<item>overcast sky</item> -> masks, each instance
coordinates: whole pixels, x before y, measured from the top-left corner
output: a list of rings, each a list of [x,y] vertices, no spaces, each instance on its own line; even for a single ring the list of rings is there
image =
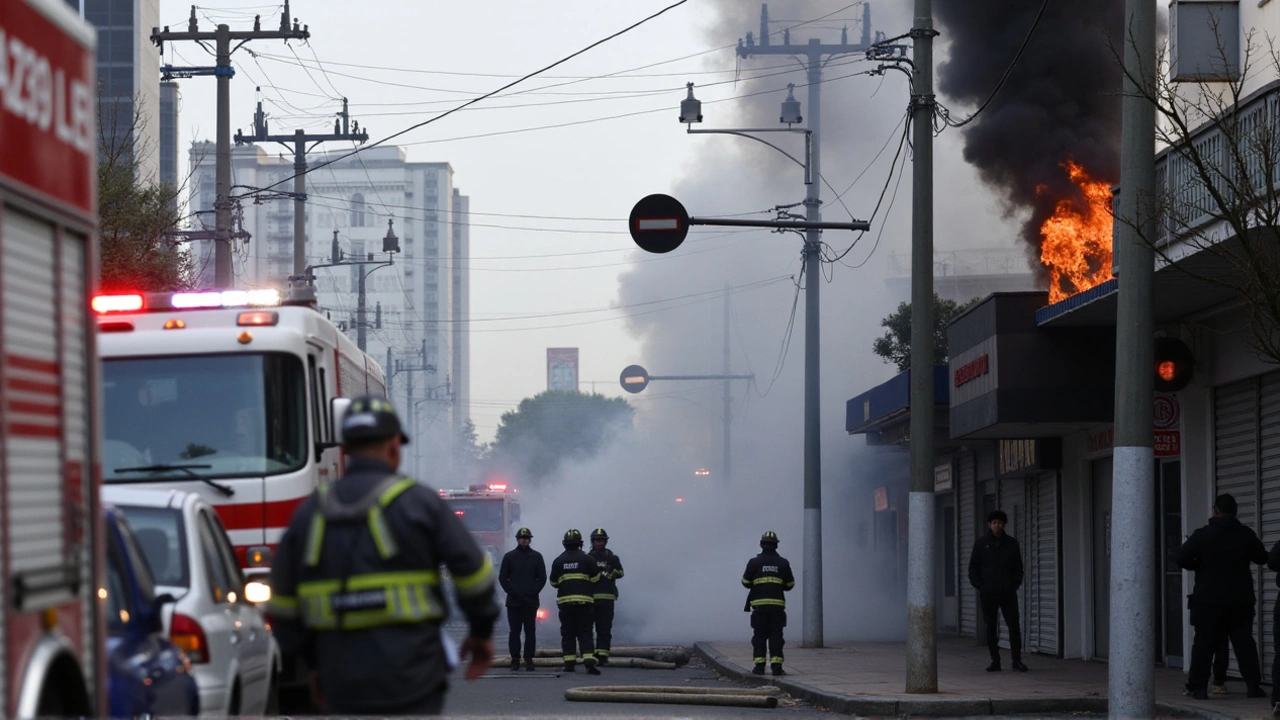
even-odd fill
[[[698,192],[695,215],[745,213],[801,198],[799,170],[740,140],[688,137],[676,119],[685,81],[697,81],[708,126],[730,127],[751,114],[744,105],[755,102],[760,115],[774,115],[788,82],[805,82],[778,57],[737,62],[731,44],[735,36],[758,28],[758,3],[695,0],[514,90],[511,98],[490,100],[396,139],[414,161],[451,162],[457,187],[471,197],[472,303],[472,325],[472,414],[483,440],[491,436],[503,411],[545,388],[545,350],[549,347],[580,347],[582,388],[616,396],[620,368],[641,361],[666,317],[719,312],[718,299],[700,293],[792,275],[798,268],[798,242],[790,242],[774,264],[737,273],[690,273],[691,255],[645,256],[635,251],[624,222],[634,202],[646,194],[737,182],[744,174],[775,173],[777,189],[766,202],[750,193]],[[274,132],[331,127],[336,95],[350,98],[352,116],[375,138],[382,138],[571,53],[669,4],[667,0],[604,3],[587,0],[450,2],[294,0],[293,14],[312,31],[311,44],[255,41],[233,55],[232,129],[251,125],[256,86],[262,85]],[[868,217],[889,170],[892,146],[873,163],[906,106],[905,77],[840,79],[863,66],[828,68],[823,118],[829,143],[857,150],[825,157],[824,176],[841,191],[871,166],[844,200],[858,218]],[[939,232],[939,248],[1013,246],[1013,226],[963,163],[956,138],[943,135],[936,148],[940,178],[961,193],[939,191],[938,212],[958,211]],[[180,144],[214,138],[215,89],[212,77],[183,80]],[[256,12],[267,27],[278,24],[279,7],[246,0],[220,0],[198,10],[202,28],[217,21],[248,29]],[[778,247],[779,237],[763,233],[728,235],[696,237],[704,260]],[[749,290],[776,306],[781,318],[761,322],[761,348],[777,349],[795,288],[784,280]],[[883,256],[909,248],[910,165],[900,199],[884,218]],[[875,28],[893,36],[905,32],[910,19],[901,2],[872,3]],[[837,410],[845,398],[892,374],[874,361],[871,375],[841,378],[826,396]],[[778,3],[778,19],[800,22],[850,4],[826,0],[812,3]],[[832,281],[882,289],[886,265],[873,261],[860,271],[841,269]],[[855,6],[807,29],[833,42],[847,19],[856,41],[861,8]],[[881,310],[897,302],[888,298],[865,309],[850,348],[869,348]],[[165,63],[209,65],[211,58],[193,43],[166,46]],[[162,24],[185,28],[190,4],[161,0]],[[735,350],[736,361],[771,368],[776,358],[748,343]],[[671,407],[657,394],[635,398],[639,406]],[[629,269],[643,277],[620,294],[620,276]],[[788,372],[801,368],[799,349],[787,356]],[[627,321],[625,312],[645,311],[645,322]],[[688,372],[706,368],[649,368],[654,372]],[[828,220],[846,214],[827,205]],[[655,303],[627,311],[614,306]],[[768,90],[764,97],[732,98]]]

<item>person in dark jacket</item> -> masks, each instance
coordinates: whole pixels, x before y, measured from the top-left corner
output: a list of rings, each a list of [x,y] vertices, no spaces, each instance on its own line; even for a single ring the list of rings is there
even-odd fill
[[[600,579],[594,590],[593,618],[596,633],[595,652],[599,665],[607,665],[611,647],[615,604],[618,597],[617,580],[623,577],[624,572],[618,556],[606,547],[609,539],[607,532],[602,528],[597,528],[592,532],[591,537],[593,549],[588,553],[596,563],[600,574]]]
[[[516,532],[517,547],[504,555],[499,572],[499,582],[506,595],[506,605],[510,631],[509,642],[512,672],[520,668],[520,641],[522,629],[524,634],[524,658],[526,670],[532,672],[535,668],[533,660],[536,647],[536,629],[537,611],[540,605],[539,595],[547,581],[546,565],[542,555],[531,548],[532,532],[527,528],[521,528]]]
[[[593,645],[593,620],[594,588],[601,577],[595,561],[583,551],[583,538],[580,530],[572,529],[565,533],[562,543],[566,550],[553,561],[550,579],[551,586],[557,589],[557,604],[559,609],[564,667],[566,672],[574,672],[579,651],[588,674],[600,675]]]
[[[753,674],[763,675],[768,650],[772,673],[775,677],[784,675],[783,662],[784,629],[786,625],[786,607],[785,592],[792,590],[796,584],[789,561],[777,553],[779,539],[775,532],[763,533],[760,543],[762,551],[748,562],[741,581],[750,591],[743,611],[751,611],[752,642],[754,657]]]
[[[439,582],[441,564],[451,573],[459,606],[470,622],[470,634],[461,646],[461,658],[472,657],[465,678],[473,681],[485,672],[493,658],[492,630],[499,611],[494,598],[495,574],[489,557],[434,490],[397,474],[405,437],[391,403],[382,397],[366,396],[353,400],[342,422],[342,437],[348,463],[342,479],[323,485],[299,506],[278,546],[271,579],[273,594],[268,606],[275,638],[285,656],[298,656],[312,671],[313,700],[329,713],[341,715],[434,715],[442,713],[449,669],[440,626],[448,608]]]
[[[1272,679],[1271,702],[1273,706],[1273,717],[1280,717],[1280,662],[1273,662],[1272,669]],[[1269,554],[1267,566],[1272,571],[1280,573],[1280,542],[1278,540],[1273,546]],[[1280,597],[1273,607],[1273,642],[1280,643]],[[1276,578],[1276,584],[1280,588],[1280,574]],[[1280,647],[1277,643],[1276,647]]]
[[[1216,498],[1209,524],[1195,531],[1177,552],[1176,561],[1181,568],[1195,572],[1190,620],[1195,629],[1187,686],[1195,699],[1208,699],[1207,686],[1214,649],[1224,634],[1229,638],[1247,687],[1247,696],[1251,698],[1267,697],[1261,686],[1261,670],[1257,648],[1252,632],[1256,601],[1251,563],[1264,564],[1268,563],[1268,553],[1254,531],[1236,519],[1237,503],[1231,494],[1222,494]]]
[[[1017,592],[1023,581],[1024,569],[1018,540],[1005,532],[1007,514],[1000,510],[995,510],[987,515],[989,530],[974,543],[968,570],[970,584],[978,591],[986,630],[986,639],[991,659],[987,672],[1001,671],[998,628],[999,615],[1003,615],[1009,636],[1013,669],[1023,672],[1029,670],[1020,657],[1022,650]]]

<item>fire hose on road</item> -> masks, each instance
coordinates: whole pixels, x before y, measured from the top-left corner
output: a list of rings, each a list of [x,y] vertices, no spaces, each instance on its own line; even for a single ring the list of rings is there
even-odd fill
[[[689,653],[683,647],[621,647],[610,650],[608,667],[614,667],[648,669],[674,669],[689,663]],[[535,652],[534,667],[554,667],[563,666],[562,654],[554,649],[542,648]],[[508,655],[494,658],[494,665],[499,667],[510,664],[512,658]]]
[[[685,686],[599,686],[572,688],[565,691],[565,700],[583,702],[600,702],[670,704],[754,708],[776,708],[781,690],[776,687],[744,688],[691,687]]]

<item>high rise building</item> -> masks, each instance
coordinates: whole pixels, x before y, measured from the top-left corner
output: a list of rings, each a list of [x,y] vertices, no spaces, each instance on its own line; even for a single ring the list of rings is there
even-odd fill
[[[159,25],[159,0],[65,0],[68,4],[97,29],[97,75],[99,82],[99,125],[106,139],[116,147],[131,147],[139,163],[141,180],[152,181],[160,180],[160,64],[158,48],[150,41],[151,30]],[[176,158],[176,132],[174,150]]]
[[[179,184],[178,169],[178,121],[180,112],[181,96],[178,84],[172,81],[160,82],[159,105],[160,109],[159,120],[159,181],[175,187]]]
[[[413,441],[406,454],[405,469],[424,481],[444,480],[469,411],[469,344],[465,326],[469,313],[467,197],[453,186],[453,168],[447,163],[409,163],[402,148],[378,146],[346,159],[347,150],[308,155],[309,166],[319,168],[306,175],[306,264],[313,269],[320,308],[354,340],[357,336],[358,274],[366,273],[367,324],[374,324],[381,308],[382,327],[366,327],[366,351],[384,366],[391,383],[391,396],[400,408]],[[246,199],[235,209],[236,229],[248,232],[250,240],[234,242],[232,265],[236,287],[284,287],[293,273],[293,198],[264,196],[259,203]],[[278,189],[292,189],[293,157],[270,154],[264,146],[242,146],[233,149],[232,174],[237,193],[282,183]],[[205,141],[191,146],[190,209],[205,227],[212,227],[215,192],[214,145]],[[347,261],[371,253],[380,261],[389,219],[401,249],[390,266],[373,269],[368,266],[314,267],[330,264],[334,238]],[[212,286],[213,242],[196,243],[203,286]]]

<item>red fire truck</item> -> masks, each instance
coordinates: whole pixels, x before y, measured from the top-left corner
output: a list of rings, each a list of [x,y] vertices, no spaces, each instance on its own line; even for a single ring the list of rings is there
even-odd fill
[[[96,276],[96,127],[93,31],[60,0],[4,0],[0,2],[0,542],[0,691],[4,717],[101,714],[105,712],[104,628],[97,599],[103,561],[98,500],[98,417],[94,333],[87,304]]]
[[[478,542],[490,555],[495,567],[499,564],[504,554],[514,546],[514,533],[520,517],[520,506],[516,491],[501,480],[489,483],[473,485],[466,489],[443,489],[438,492],[476,538]]]

